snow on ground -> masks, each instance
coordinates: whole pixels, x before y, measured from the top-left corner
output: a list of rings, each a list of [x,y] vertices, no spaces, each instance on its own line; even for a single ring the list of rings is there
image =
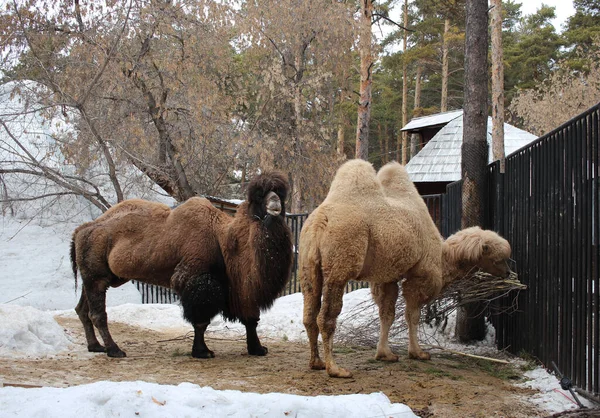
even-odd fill
[[[557,377],[548,373],[543,368],[537,368],[533,370],[525,372],[525,377],[529,379],[526,382],[517,384],[517,386],[534,389],[539,391],[539,393],[529,398],[530,402],[541,408],[555,413],[564,411],[566,409],[574,409],[576,405],[575,401],[569,391],[562,390],[557,382]],[[578,396],[580,402],[587,407],[595,406],[584,398]],[[565,407],[565,401],[568,401],[568,408]]]
[[[62,329],[50,313],[40,311],[34,308],[8,305],[0,305],[0,316],[2,323],[0,327],[0,356],[8,357],[46,356],[69,349],[70,342]]]
[[[40,388],[32,389],[5,387],[0,389],[0,416],[50,417],[111,416],[115,415],[160,417],[181,416],[373,416],[410,417],[415,416],[406,405],[392,404],[384,394],[309,397],[274,393],[263,395],[233,391],[218,391],[188,383],[176,386],[139,382],[98,382],[93,384],[62,388]],[[72,341],[53,316],[75,316],[74,307],[79,299],[74,290],[74,281],[68,255],[72,227],[65,224],[43,227],[10,218],[0,218],[0,358],[53,356],[73,349]],[[109,290],[107,298],[109,320],[157,330],[171,329],[191,332],[192,327],[183,320],[180,306],[158,304],[142,305],[140,295],[132,284],[126,284],[120,288]],[[258,329],[260,337],[282,340],[307,341],[302,319],[302,295],[298,293],[278,299],[270,310],[263,314]],[[521,385],[535,389],[539,392],[528,400],[551,413],[576,408],[569,392],[561,390],[557,379],[540,367],[525,374],[529,380]],[[465,346],[454,341],[451,331],[454,327],[451,320],[443,334],[425,326],[420,329],[421,339],[461,352],[486,353],[493,351],[493,327],[487,340],[475,345]],[[363,309],[371,295],[367,288],[345,295],[340,321],[369,322],[378,314],[373,306]],[[217,316],[206,331],[220,337],[237,337],[245,335],[244,327],[238,323],[227,322]],[[360,316],[355,315],[356,309],[362,309]]]
[[[52,388],[28,389],[7,387],[0,390],[0,415],[7,416],[14,414],[18,416],[48,418],[52,417],[69,418],[108,416],[175,417],[286,417],[384,417],[405,418],[416,417],[408,407],[402,404],[392,404],[384,394],[380,393],[333,396],[301,396],[275,393],[259,394],[228,390],[219,391],[189,383],[182,383],[176,386],[157,384],[137,381],[135,382],[100,382],[67,388]]]

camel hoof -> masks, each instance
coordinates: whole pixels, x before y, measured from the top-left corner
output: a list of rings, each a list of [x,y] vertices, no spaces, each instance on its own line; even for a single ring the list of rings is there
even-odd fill
[[[396,362],[399,360],[399,356],[392,353],[388,354],[377,354],[375,358],[375,359],[379,361],[392,362]]]
[[[430,360],[431,356],[428,352],[420,351],[422,352],[417,353],[413,353],[409,352],[409,357],[410,359],[425,360]]]
[[[250,349],[249,347],[248,352],[249,355],[258,356],[265,356],[268,352],[268,351],[267,347],[262,346],[258,346],[260,347]]]
[[[117,358],[122,358],[126,357],[126,353],[117,347],[113,347],[106,350],[108,357]]]
[[[309,368],[313,370],[322,370],[326,369],[326,365],[320,358],[309,362]]]
[[[334,367],[336,368],[330,368],[327,370],[328,374],[330,377],[339,378],[351,378],[353,374],[349,371],[343,368],[339,367]]]
[[[94,344],[89,344],[87,348],[89,352],[102,352],[102,353],[106,352],[106,350],[104,346],[103,347],[100,343],[96,343]]]
[[[214,358],[215,356],[214,352],[210,350],[196,351],[193,350],[192,353],[192,357],[195,358]]]

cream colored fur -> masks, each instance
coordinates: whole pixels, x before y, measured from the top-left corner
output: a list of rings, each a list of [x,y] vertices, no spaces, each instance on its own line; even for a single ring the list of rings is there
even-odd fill
[[[311,353],[309,366],[314,369],[325,369],[332,377],[350,377],[351,373],[336,364],[332,355],[332,346],[337,317],[341,310],[345,284],[350,280],[370,281],[373,297],[379,308],[381,326],[376,359],[397,362],[398,358],[388,346],[388,334],[395,315],[395,306],[399,291],[398,284],[403,278],[402,287],[406,305],[406,318],[409,330],[409,357],[429,360],[429,355],[420,348],[417,339],[417,329],[421,307],[439,294],[445,285],[455,278],[465,276],[475,268],[482,268],[493,274],[506,275],[508,271],[506,260],[511,254],[508,242],[493,232],[471,227],[458,233],[444,242],[433,221],[424,202],[402,166],[395,162],[387,164],[377,174],[371,164],[362,160],[350,160],[339,168],[325,200],[308,218],[301,232],[299,248],[299,269],[304,301],[304,322],[308,335]],[[318,335],[320,331],[323,341],[325,361],[321,360],[318,349]]]

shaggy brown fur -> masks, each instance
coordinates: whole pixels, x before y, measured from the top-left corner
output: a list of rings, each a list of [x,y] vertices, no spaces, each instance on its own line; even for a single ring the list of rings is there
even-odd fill
[[[448,283],[479,268],[489,273],[504,277],[511,273],[506,262],[510,255],[510,244],[496,233],[475,228],[468,228],[443,241],[422,199],[402,166],[395,162],[385,165],[377,174],[370,163],[360,160],[350,160],[339,168],[325,200],[308,218],[301,232],[299,248],[299,269],[304,301],[304,322],[309,340],[311,353],[309,365],[312,369],[326,369],[329,375],[335,377],[350,377],[351,373],[335,364],[332,354],[333,337],[337,317],[341,310],[345,284],[350,280],[370,281],[373,298],[378,306],[381,325],[376,360],[397,361],[398,357],[388,346],[388,334],[395,315],[395,306],[399,291],[398,284],[403,278],[402,289],[406,304],[406,318],[409,331],[409,357],[429,360],[429,354],[423,351],[417,342],[417,330],[422,306],[437,296]],[[318,350],[318,332],[322,335],[325,361],[321,360]]]
[[[269,308],[283,288],[290,274],[292,259],[291,232],[285,221],[285,201],[289,185],[281,173],[271,173],[258,176],[249,185],[247,201],[241,204],[235,216],[231,217],[215,208],[207,199],[192,198],[172,210],[167,205],[140,200],[127,200],[113,207],[94,221],[82,225],[74,231],[71,249],[71,258],[76,281],[78,268],[81,273],[84,288],[76,310],[84,326],[89,351],[106,351],[110,357],[125,357],[124,353],[113,340],[108,330],[105,306],[105,293],[109,286],[116,287],[132,279],[173,288],[180,296],[185,318],[193,324],[195,332],[192,355],[200,358],[215,357],[204,342],[204,333],[212,317],[221,312],[228,320],[239,320],[246,326],[248,353],[254,355],[266,355],[267,349],[260,344],[256,329],[261,310]],[[106,346],[99,343],[94,332],[94,325],[98,330]]]

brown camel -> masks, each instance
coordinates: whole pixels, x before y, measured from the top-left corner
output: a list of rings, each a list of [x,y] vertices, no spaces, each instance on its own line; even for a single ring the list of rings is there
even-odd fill
[[[83,288],[76,310],[84,327],[89,352],[105,352],[111,357],[124,357],[125,353],[116,344],[109,333],[105,305],[106,290],[110,286],[116,287],[132,279],[172,288],[179,294],[185,319],[192,323],[195,333],[192,351],[192,357],[204,358],[215,357],[205,344],[204,333],[212,318],[219,313],[229,320],[238,320],[246,326],[248,354],[261,356],[267,354],[267,348],[261,345],[256,330],[261,311],[270,307],[283,288],[290,275],[292,260],[291,232],[285,221],[285,201],[289,187],[283,174],[275,172],[259,175],[249,183],[247,199],[238,209],[234,218],[217,209],[206,199],[194,197],[172,210],[167,205],[140,200],[129,200],[116,205],[92,222],[81,225],[74,231],[71,249],[71,258],[76,281],[78,268],[81,273]],[[104,347],[99,343],[94,332],[95,325],[104,341]]]

